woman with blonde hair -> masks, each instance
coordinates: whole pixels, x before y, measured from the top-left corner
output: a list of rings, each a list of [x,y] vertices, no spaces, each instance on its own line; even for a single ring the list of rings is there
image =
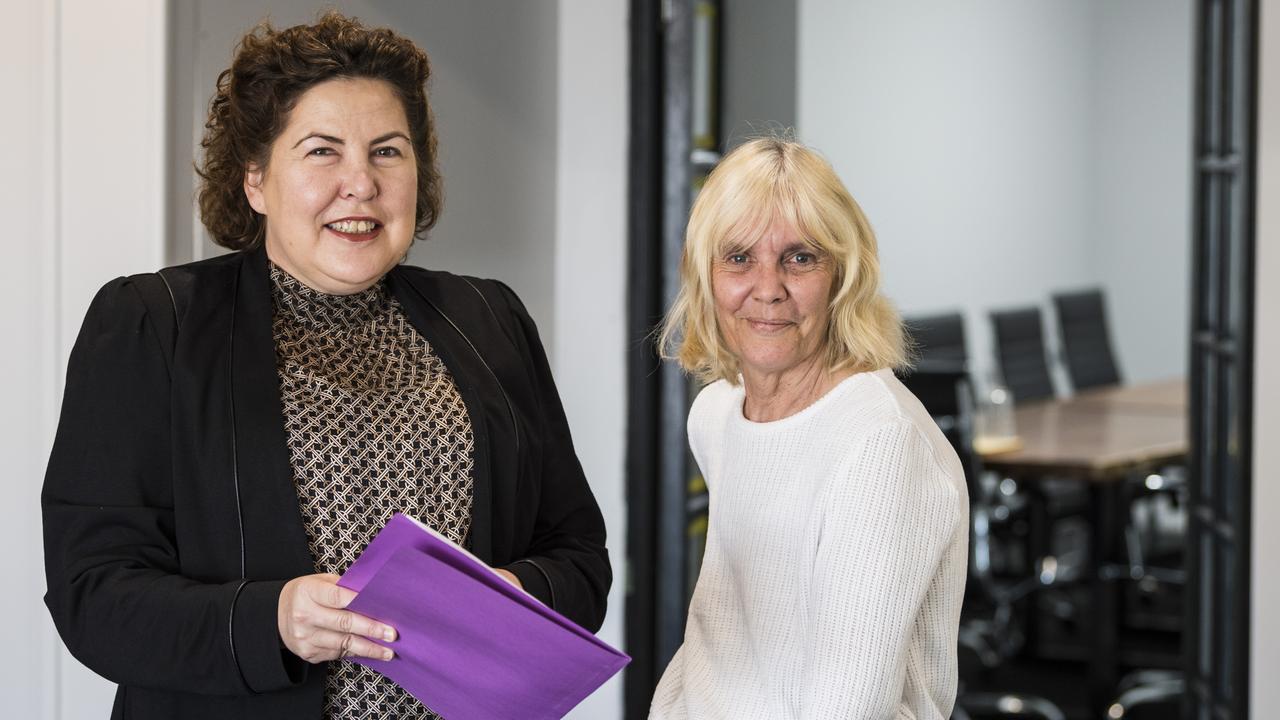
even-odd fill
[[[829,164],[809,148],[788,140],[758,139],[733,150],[710,176],[693,207],[687,231],[681,290],[662,331],[662,348],[707,385],[695,400],[687,422],[691,449],[709,488],[711,513],[704,560],[691,603],[684,641],[659,682],[649,717],[659,720],[734,718],[881,718],[943,719],[949,717],[957,688],[956,640],[967,557],[967,499],[962,466],[927,412],[892,374],[905,361],[900,320],[880,291],[876,240],[868,222]]]

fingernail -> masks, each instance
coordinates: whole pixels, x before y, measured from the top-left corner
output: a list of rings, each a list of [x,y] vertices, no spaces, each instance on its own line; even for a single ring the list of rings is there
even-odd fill
[[[383,639],[388,642],[393,642],[396,638],[396,633],[394,629],[389,627],[385,627],[382,634]]]
[[[389,661],[393,659],[394,655],[393,651],[389,650],[384,650],[382,654],[384,661]]]

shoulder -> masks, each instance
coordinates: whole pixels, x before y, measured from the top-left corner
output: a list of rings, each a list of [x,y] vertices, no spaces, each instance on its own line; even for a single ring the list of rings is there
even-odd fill
[[[742,388],[723,380],[718,380],[704,387],[695,398],[690,408],[686,423],[687,438],[695,460],[700,468],[709,487],[718,471],[720,452],[731,414],[741,407]]]
[[[839,405],[841,414],[849,421],[857,425],[861,435],[889,426],[912,430],[931,444],[935,441],[946,443],[935,423],[921,403],[897,378],[890,369],[859,374],[847,381],[849,385]]]
[[[227,252],[210,258],[166,267],[158,271],[168,280],[179,279],[197,281],[207,281],[231,276],[238,272],[253,251]]]
[[[135,281],[134,277],[118,277],[107,282],[99,288],[90,302],[85,314],[80,333],[81,341],[94,336],[121,331],[131,331],[136,332],[142,328],[146,313],[144,305],[134,285]]]
[[[493,282],[485,279],[456,274],[446,271],[429,269],[418,266],[406,264],[401,264],[392,269],[389,274],[393,276],[403,276],[417,284],[435,288],[449,288],[453,289]]]
[[[713,382],[704,387],[695,398],[690,408],[689,415],[689,422],[690,426],[723,420],[726,416],[736,408],[741,406],[742,388],[731,384],[725,380],[721,379]]]
[[[864,467],[868,464],[883,465],[886,470],[903,471],[911,467],[914,478],[931,477],[953,487],[964,488],[963,468],[954,450],[922,405],[890,371],[884,370],[865,374],[841,404],[842,416],[836,424],[839,428],[838,432],[854,442],[847,443],[849,460]]]
[[[92,374],[110,367],[129,366],[141,374],[144,357],[161,357],[161,345],[157,328],[157,318],[153,317],[146,299],[147,291],[139,289],[139,276],[117,277],[107,282],[96,292],[87,309],[71,353],[68,368],[68,378],[81,374]]]
[[[493,299],[506,294],[515,298],[515,293],[504,283],[498,280],[454,273],[448,271],[429,269],[414,265],[402,264],[392,269],[389,274],[393,277],[398,276],[407,279],[416,285],[436,291],[455,291],[464,289],[471,293],[473,298],[480,296]]]
[[[237,278],[243,266],[256,251],[235,251],[197,261],[165,267],[154,274],[162,277],[168,293],[172,293],[174,303],[184,309],[198,298],[203,302],[219,303],[230,298],[235,291]],[[128,278],[136,283],[149,272]]]
[[[452,273],[447,271],[433,270],[411,265],[399,265],[388,274],[394,281],[405,280],[430,302],[474,306],[478,303],[481,308],[495,315],[512,315],[521,320],[529,320],[528,312],[516,293],[502,281]]]
[[[107,282],[97,291],[86,314],[86,325],[90,320],[107,321],[113,318],[120,322],[132,317],[149,315],[149,308],[156,307],[162,298],[166,311],[171,302],[185,306],[185,301],[197,294],[206,291],[210,285],[234,275],[242,260],[238,252],[201,261],[166,267],[157,272],[150,272],[118,277]],[[228,282],[222,282],[229,288],[234,286]]]
[[[743,390],[741,386],[735,386],[724,380],[718,380],[702,388],[691,404],[686,423],[686,430],[691,447],[695,449],[695,455],[706,452],[718,443],[715,438],[723,437],[732,415],[740,408]]]
[[[490,365],[502,364],[507,360],[523,366],[529,358],[538,360],[545,355],[536,325],[516,293],[500,281],[401,264],[388,273],[388,282],[393,294],[410,309],[415,306],[465,337]]]

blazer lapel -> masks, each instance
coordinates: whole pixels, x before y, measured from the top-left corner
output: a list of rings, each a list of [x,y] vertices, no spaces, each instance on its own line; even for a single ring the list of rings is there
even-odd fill
[[[388,274],[389,287],[404,309],[409,320],[431,345],[451,372],[468,411],[476,440],[473,455],[473,500],[470,551],[489,564],[500,564],[509,561],[501,550],[511,544],[499,531],[505,526],[500,523],[495,529],[495,496],[514,497],[517,455],[515,433],[503,388],[479,355],[484,349],[479,337],[468,337],[467,328],[475,329],[478,323],[470,316],[478,311],[478,302],[472,300],[470,307],[459,307],[458,298],[451,298],[441,291],[438,283],[425,280],[420,272],[411,273],[397,267]]]
[[[230,354],[231,413],[234,438],[233,450],[237,488],[246,544],[247,578],[293,577],[315,572],[302,520],[288,452],[272,328],[273,313],[265,249],[245,252],[235,287]]]

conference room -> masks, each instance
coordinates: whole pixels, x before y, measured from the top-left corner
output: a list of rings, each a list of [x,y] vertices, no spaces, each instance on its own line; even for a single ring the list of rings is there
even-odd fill
[[[960,634],[961,688],[953,718],[1193,717],[1208,708],[1230,717],[1246,693],[1248,629],[1230,627],[1248,612],[1245,547],[1251,489],[1241,472],[1241,418],[1253,396],[1248,354],[1237,354],[1250,307],[1244,234],[1241,118],[1250,112],[1237,92],[1240,41],[1229,36],[1250,10],[1216,3],[1049,3],[911,7],[881,3],[760,4],[694,3],[690,36],[661,48],[667,74],[691,67],[686,86],[664,86],[666,102],[691,106],[687,127],[691,170],[664,165],[663,181],[675,174],[696,188],[723,151],[760,132],[793,127],[833,163],[875,226],[886,292],[901,310],[916,353],[914,367],[898,372],[951,441],[966,467],[971,517],[969,576]],[[657,469],[662,504],[653,537],[678,549],[658,556],[653,613],[658,661],[679,642],[679,624],[662,612],[691,591],[713,506],[695,462]],[[650,388],[674,405],[682,392],[675,380]],[[667,528],[661,520],[684,510],[687,526]],[[653,447],[679,445],[660,429]],[[673,213],[681,200],[671,191],[661,196]],[[665,229],[660,233],[669,248],[679,240]]]
[[[1052,3],[911,7],[881,3],[757,4],[695,2],[690,37],[663,46],[666,73],[690,66],[686,87],[664,87],[667,103],[690,104],[688,139],[694,166],[682,178],[696,187],[721,152],[760,132],[793,127],[832,162],[876,228],[886,292],[900,308],[916,351],[914,367],[898,372],[952,442],[967,470],[971,520],[969,581],[960,631],[961,689],[953,718],[1175,717],[1195,707],[1227,708],[1239,694],[1247,631],[1231,631],[1227,618],[1246,614],[1239,577],[1248,483],[1226,479],[1239,470],[1239,425],[1230,408],[1250,399],[1246,365],[1208,338],[1238,335],[1244,280],[1240,247],[1239,181],[1228,170],[1242,141],[1232,134],[1246,108],[1227,96],[1238,41],[1223,35],[1243,10],[1209,3]],[[709,500],[696,463],[687,460],[657,481],[670,499],[658,513],[687,513],[685,528],[656,526],[655,538],[681,548],[655,562],[674,579],[653,584],[658,659],[679,642],[679,625],[661,612],[691,591],[705,540]],[[681,391],[674,380],[653,389],[674,404]],[[655,448],[679,443],[659,430]]]

